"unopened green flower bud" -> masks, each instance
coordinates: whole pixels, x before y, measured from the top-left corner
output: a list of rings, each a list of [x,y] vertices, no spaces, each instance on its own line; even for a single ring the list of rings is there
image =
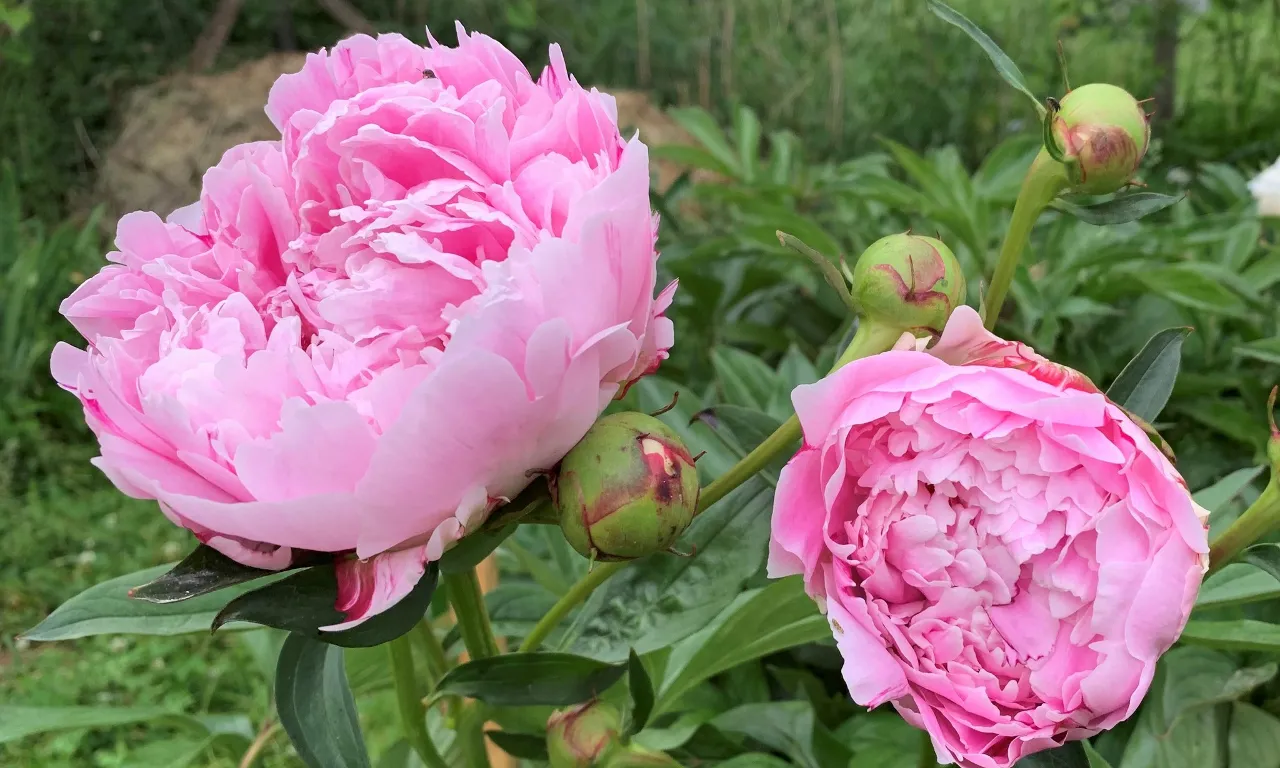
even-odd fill
[[[552,479],[553,497],[566,540],[582,555],[601,560],[623,560],[639,558],[670,547],[691,522],[695,514],[700,484],[692,456],[677,434],[658,419],[642,413],[626,412],[601,418],[563,459]]]
[[[549,719],[547,725],[547,744],[551,768],[587,768],[595,765],[618,740],[621,729],[621,718],[617,709],[611,705],[598,701],[591,701],[571,708],[555,712]]]
[[[1148,149],[1150,129],[1146,114],[1136,99],[1125,90],[1114,85],[1094,83],[1074,89],[1061,99],[1059,111],[1053,119],[1053,135],[1067,163],[1072,184],[1071,191],[1094,195],[1116,192],[1131,181]]]
[[[940,334],[954,308],[964,303],[967,293],[965,277],[958,261],[952,251],[938,239],[905,233],[887,236],[873,243],[858,259],[852,274],[852,294],[864,320],[918,334]]]

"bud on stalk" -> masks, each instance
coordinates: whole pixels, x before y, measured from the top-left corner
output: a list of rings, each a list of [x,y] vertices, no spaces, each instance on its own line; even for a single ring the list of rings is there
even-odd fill
[[[1125,90],[1114,85],[1093,83],[1072,90],[1061,99],[1057,113],[1052,116],[1052,133],[1068,169],[1072,192],[1094,195],[1108,194],[1118,191],[1132,180],[1149,146],[1150,128],[1145,112],[1137,100]]]
[[[617,743],[621,729],[621,718],[617,709],[611,705],[595,700],[574,707],[553,713],[547,723],[547,744],[551,768],[587,768],[596,764]]]
[[[858,259],[852,274],[852,296],[860,311],[862,321],[900,332],[906,331],[918,335],[939,335],[954,308],[964,303],[967,295],[966,281],[961,266],[951,250],[938,239],[905,233],[887,236],[873,243]]]
[[[584,556],[604,561],[636,559],[669,548],[694,519],[698,499],[699,480],[692,456],[677,434],[658,419],[642,413],[628,412],[610,415],[599,420],[563,459],[552,478],[552,497],[559,514],[562,531],[571,545]]]

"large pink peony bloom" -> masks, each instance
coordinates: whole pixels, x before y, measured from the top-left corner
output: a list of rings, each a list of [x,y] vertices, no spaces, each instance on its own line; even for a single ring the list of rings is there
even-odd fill
[[[985,331],[975,311],[963,306],[953,314],[939,342],[926,353],[912,346],[854,362],[816,384],[798,388],[793,397],[806,442],[781,475],[774,510],[769,568],[771,577],[803,574],[808,592],[824,607],[845,662],[843,673],[854,700],[867,707],[890,701],[907,720],[929,731],[939,761],[977,768],[1007,768],[1023,756],[1108,729],[1135,712],[1151,681],[1157,659],[1181,633],[1208,561],[1204,512],[1193,503],[1175,469],[1131,420],[1083,377]]]
[[[350,624],[383,610],[407,594],[430,562],[529,482],[527,472],[556,463],[627,383],[657,366],[674,340],[672,324],[662,316],[675,286],[654,299],[656,221],[649,207],[647,147],[620,137],[613,98],[578,86],[553,45],[550,65],[535,82],[521,63],[495,40],[459,30],[460,47],[419,46],[398,35],[356,36],[308,58],[301,72],[279,78],[266,107],[283,140],[236,146],[205,177],[200,201],[163,221],[153,213],[133,213],[120,220],[113,262],[67,298],[61,309],[89,341],[87,352],[63,344],[53,353],[53,375],[80,398],[102,448],[96,463],[127,495],[158,500],[167,517],[239,562],[265,568],[285,567],[294,548],[358,553],[339,568],[340,604]]]

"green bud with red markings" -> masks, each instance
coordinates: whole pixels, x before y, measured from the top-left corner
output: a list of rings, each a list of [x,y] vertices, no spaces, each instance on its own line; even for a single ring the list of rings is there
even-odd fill
[[[613,705],[594,700],[552,714],[547,723],[547,742],[549,761],[552,768],[587,768],[598,764],[618,742],[621,734],[621,715]]]
[[[968,289],[961,265],[951,250],[938,239],[906,233],[881,238],[866,249],[856,262],[852,275],[852,296],[864,321],[920,335],[939,335],[953,309],[965,302]]]
[[[1150,141],[1150,125],[1142,105],[1130,94],[1120,87],[1103,83],[1092,83],[1072,90],[1056,103],[1056,112],[1051,115],[1053,138],[1067,168],[1071,192],[1093,195],[1109,194],[1118,191],[1131,182],[1148,149]]]
[[[624,412],[601,418],[563,459],[552,477],[552,495],[564,535],[575,550],[589,558],[606,561],[635,559],[668,549],[693,520],[697,507],[699,480],[693,457],[678,435],[657,418],[638,412]]]

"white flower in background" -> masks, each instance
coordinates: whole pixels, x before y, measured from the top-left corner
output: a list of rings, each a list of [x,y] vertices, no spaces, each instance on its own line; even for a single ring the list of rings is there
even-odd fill
[[[1257,202],[1260,215],[1280,217],[1280,159],[1275,164],[1263,171],[1248,184],[1250,191]]]

